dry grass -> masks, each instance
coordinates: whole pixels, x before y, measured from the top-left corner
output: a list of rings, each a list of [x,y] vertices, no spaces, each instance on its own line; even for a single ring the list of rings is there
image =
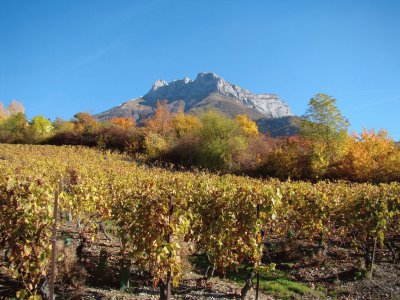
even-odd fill
[[[58,241],[57,244],[58,262],[57,269],[57,273],[56,277],[59,282],[60,292],[64,291],[71,287],[78,291],[83,288],[85,284],[85,280],[88,275],[84,268],[80,265],[77,259],[76,252],[76,247],[73,245],[66,246],[63,241]]]

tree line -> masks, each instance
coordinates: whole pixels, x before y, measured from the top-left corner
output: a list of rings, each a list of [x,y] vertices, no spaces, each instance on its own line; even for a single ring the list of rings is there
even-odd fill
[[[148,163],[157,163],[178,166],[184,168],[201,168],[226,173],[246,174],[251,176],[272,177],[282,179],[308,180],[315,181],[323,179],[342,179],[359,182],[390,182],[400,180],[400,150],[397,144],[384,130],[378,131],[365,129],[360,133],[348,133],[349,123],[337,107],[335,98],[324,94],[317,94],[310,101],[306,113],[300,118],[299,125],[300,130],[297,136],[273,138],[268,134],[260,133],[255,122],[244,115],[239,115],[233,118],[212,110],[204,111],[195,115],[182,113],[171,113],[166,108],[166,101],[158,102],[153,115],[140,126],[131,118],[119,117],[103,122],[97,121],[90,113],[82,112],[75,114],[74,118],[68,121],[58,118],[52,122],[43,116],[35,116],[28,122],[23,105],[14,101],[5,109],[0,102],[0,143],[17,143],[65,145],[83,145],[126,152],[136,160]]]

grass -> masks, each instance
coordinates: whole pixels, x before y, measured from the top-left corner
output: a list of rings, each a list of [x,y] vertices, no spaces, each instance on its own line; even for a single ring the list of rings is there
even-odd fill
[[[316,290],[303,283],[291,280],[288,276],[286,272],[279,270],[269,270],[266,268],[260,271],[260,288],[265,294],[273,296],[280,299],[301,299],[305,296],[307,296],[318,299],[326,299],[326,291],[319,290],[317,286]],[[227,272],[225,278],[236,282],[240,285],[244,285],[248,270],[245,265],[240,265],[233,270]],[[207,261],[204,255],[200,255],[196,256],[192,256],[190,260],[197,270],[203,274],[207,267]],[[256,284],[256,277],[253,277],[253,283]]]

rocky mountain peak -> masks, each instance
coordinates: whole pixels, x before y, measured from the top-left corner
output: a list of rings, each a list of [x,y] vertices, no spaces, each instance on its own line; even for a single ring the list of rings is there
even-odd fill
[[[185,77],[181,80],[186,84],[192,81],[190,78],[186,77]]]
[[[212,93],[217,93],[223,96],[228,97],[237,102],[251,109],[255,109],[262,114],[273,118],[293,115],[288,105],[280,100],[278,96],[273,94],[254,94],[248,90],[244,89],[237,85],[229,83],[220,76],[214,73],[205,73],[203,72],[198,74],[195,80],[192,80],[187,77],[179,80],[175,80],[168,83],[163,80],[158,80],[154,83],[152,89],[142,98],[150,103],[154,103],[158,100],[167,99],[170,103],[177,100],[188,101],[192,102],[197,100],[201,100]]]
[[[168,85],[168,83],[166,81],[162,80],[156,80],[152,86],[151,90],[154,91],[160,88],[161,87]]]
[[[226,81],[224,79],[215,73],[209,72],[202,72],[198,74],[195,80],[195,81],[199,83],[204,82],[208,82],[212,83],[217,84],[222,81]]]

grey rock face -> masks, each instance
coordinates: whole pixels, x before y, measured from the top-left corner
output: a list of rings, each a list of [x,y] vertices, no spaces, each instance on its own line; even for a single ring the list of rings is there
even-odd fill
[[[176,100],[182,100],[192,102],[203,99],[208,95],[212,93],[218,93],[259,112],[269,118],[275,118],[289,116],[293,116],[293,113],[287,104],[280,100],[279,96],[272,94],[254,94],[247,90],[226,81],[221,77],[213,73],[199,73],[196,79],[193,81],[186,77],[180,80],[176,80],[168,83],[163,80],[157,80],[153,85],[151,89],[143,98],[148,102],[153,104],[158,100],[167,99],[170,103]]]
[[[288,105],[280,99],[277,95],[271,94],[254,94],[247,90],[226,81],[221,77],[213,73],[199,73],[195,80],[192,80],[187,77],[167,83],[165,80],[157,80],[147,94],[142,97],[133,99],[99,114],[95,115],[97,119],[103,121],[111,119],[114,117],[132,117],[139,123],[143,120],[151,116],[155,109],[157,101],[166,99],[168,102],[167,109],[172,112],[194,112],[202,109],[216,109],[233,117],[238,114],[246,113],[250,117],[254,119],[267,118],[277,118],[294,116]]]

